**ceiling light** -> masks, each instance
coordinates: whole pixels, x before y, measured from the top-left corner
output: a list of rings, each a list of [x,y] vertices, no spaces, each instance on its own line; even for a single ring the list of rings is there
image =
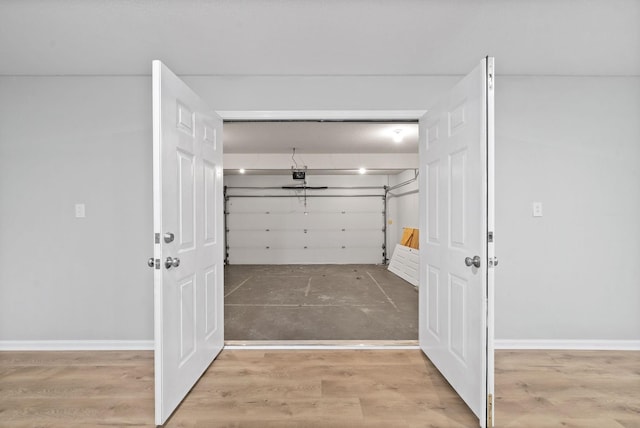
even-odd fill
[[[393,132],[393,141],[396,143],[401,143],[403,139],[404,135],[403,134],[403,130],[401,129],[395,129]]]
[[[245,172],[246,172],[244,168],[240,168],[242,169],[239,169],[239,173],[241,174],[245,174]]]
[[[362,167],[360,168],[359,169],[359,173],[361,174],[365,174],[367,172],[366,168]]]

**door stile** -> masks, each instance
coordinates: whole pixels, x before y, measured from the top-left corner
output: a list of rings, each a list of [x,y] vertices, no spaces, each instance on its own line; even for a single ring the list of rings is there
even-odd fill
[[[161,353],[163,331],[162,314],[163,290],[163,274],[161,269],[162,249],[159,238],[161,233],[162,221],[162,170],[161,166],[162,154],[162,124],[161,117],[162,107],[161,103],[162,95],[162,81],[161,74],[163,65],[155,60],[152,64],[152,88],[153,154],[153,200],[154,262],[154,341],[155,353]],[[155,376],[154,387],[154,395],[161,398],[163,389],[162,377]],[[163,409],[156,399],[156,404],[154,409],[156,422],[162,420]],[[162,358],[154,358],[154,373],[162,373]]]
[[[495,269],[498,263],[495,253],[496,232],[495,227],[495,115],[494,105],[495,77],[495,61],[493,57],[486,57],[487,74],[486,117],[486,154],[487,158],[486,167],[487,186],[486,191],[487,211],[486,215],[487,221],[486,249],[487,255],[486,284],[487,308],[487,340],[486,371],[487,423],[487,428],[493,428],[495,416],[494,403],[494,371],[495,367],[494,344],[494,333],[495,320],[494,315],[495,287]]]

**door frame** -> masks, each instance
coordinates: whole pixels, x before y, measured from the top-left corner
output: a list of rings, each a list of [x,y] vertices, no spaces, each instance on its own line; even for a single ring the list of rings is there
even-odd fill
[[[231,120],[262,120],[266,121],[273,120],[366,120],[373,121],[396,120],[413,120],[418,121],[428,110],[268,110],[264,111],[256,110],[245,110],[223,111],[217,110],[216,112],[224,121]]]
[[[397,121],[404,120],[417,122],[428,110],[235,110],[231,111],[217,110],[214,112],[221,117],[223,121],[233,120],[260,121],[314,120],[387,121]],[[225,344],[223,349],[288,350],[314,349],[321,350],[332,350],[365,349],[369,350],[410,349],[419,349],[419,344],[400,344],[395,341],[385,341],[389,343],[373,343],[369,341],[333,341],[329,340],[315,341],[289,341],[281,341],[276,340],[272,341],[247,341],[237,345],[229,345]],[[224,155],[224,140],[223,142],[223,157]]]

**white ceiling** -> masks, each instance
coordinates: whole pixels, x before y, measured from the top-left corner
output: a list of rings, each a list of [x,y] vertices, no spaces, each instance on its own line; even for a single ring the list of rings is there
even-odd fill
[[[418,124],[412,123],[332,122],[224,122],[224,143],[225,153],[292,153],[292,149],[296,148],[296,160],[304,166],[304,154],[320,153],[324,154],[335,153],[418,153]],[[393,142],[393,137],[396,130],[401,130],[404,138],[400,143]]]
[[[640,75],[640,1],[636,0],[366,0],[319,1],[273,0],[206,1],[202,0],[2,0],[0,6],[0,75],[75,75],[150,74],[151,59],[161,59],[180,75],[463,75],[484,55],[496,56],[499,74],[609,75]]]

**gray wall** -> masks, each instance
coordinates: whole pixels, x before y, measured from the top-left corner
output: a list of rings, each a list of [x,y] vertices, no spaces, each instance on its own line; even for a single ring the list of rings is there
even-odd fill
[[[389,251],[389,256],[390,259],[396,244],[400,241],[404,227],[415,228],[419,228],[419,202],[418,185],[419,179],[390,192],[396,196],[390,196],[388,200],[388,216],[393,224],[387,226],[388,231],[387,244]],[[389,186],[393,186],[407,181],[414,178],[415,174],[413,168],[390,177]]]
[[[151,339],[153,335],[153,296],[152,273],[145,265],[146,258],[152,255],[152,145],[151,140],[150,79],[146,78],[0,78],[0,340],[121,340]],[[86,203],[86,218],[74,219],[74,205],[78,202]]]
[[[640,339],[640,189],[640,78],[546,78],[522,77],[500,79],[496,92],[496,246],[500,264],[496,272],[496,337],[502,339]],[[533,218],[531,204],[535,200],[543,203],[543,217]]]
[[[1,77],[0,86],[0,340],[77,339],[151,339],[153,335],[152,277],[144,262],[151,253],[151,136],[150,79],[146,77],[65,77],[21,78]],[[501,263],[497,273],[496,306],[496,338],[504,339],[640,339],[640,232],[637,220],[640,216],[640,121],[640,78],[499,77],[496,88],[497,184],[497,248]],[[459,77],[359,77],[193,77],[184,79],[218,110],[371,109],[425,109]],[[73,203],[87,203],[87,219],[73,219]],[[544,202],[544,218],[531,218],[531,201]]]

